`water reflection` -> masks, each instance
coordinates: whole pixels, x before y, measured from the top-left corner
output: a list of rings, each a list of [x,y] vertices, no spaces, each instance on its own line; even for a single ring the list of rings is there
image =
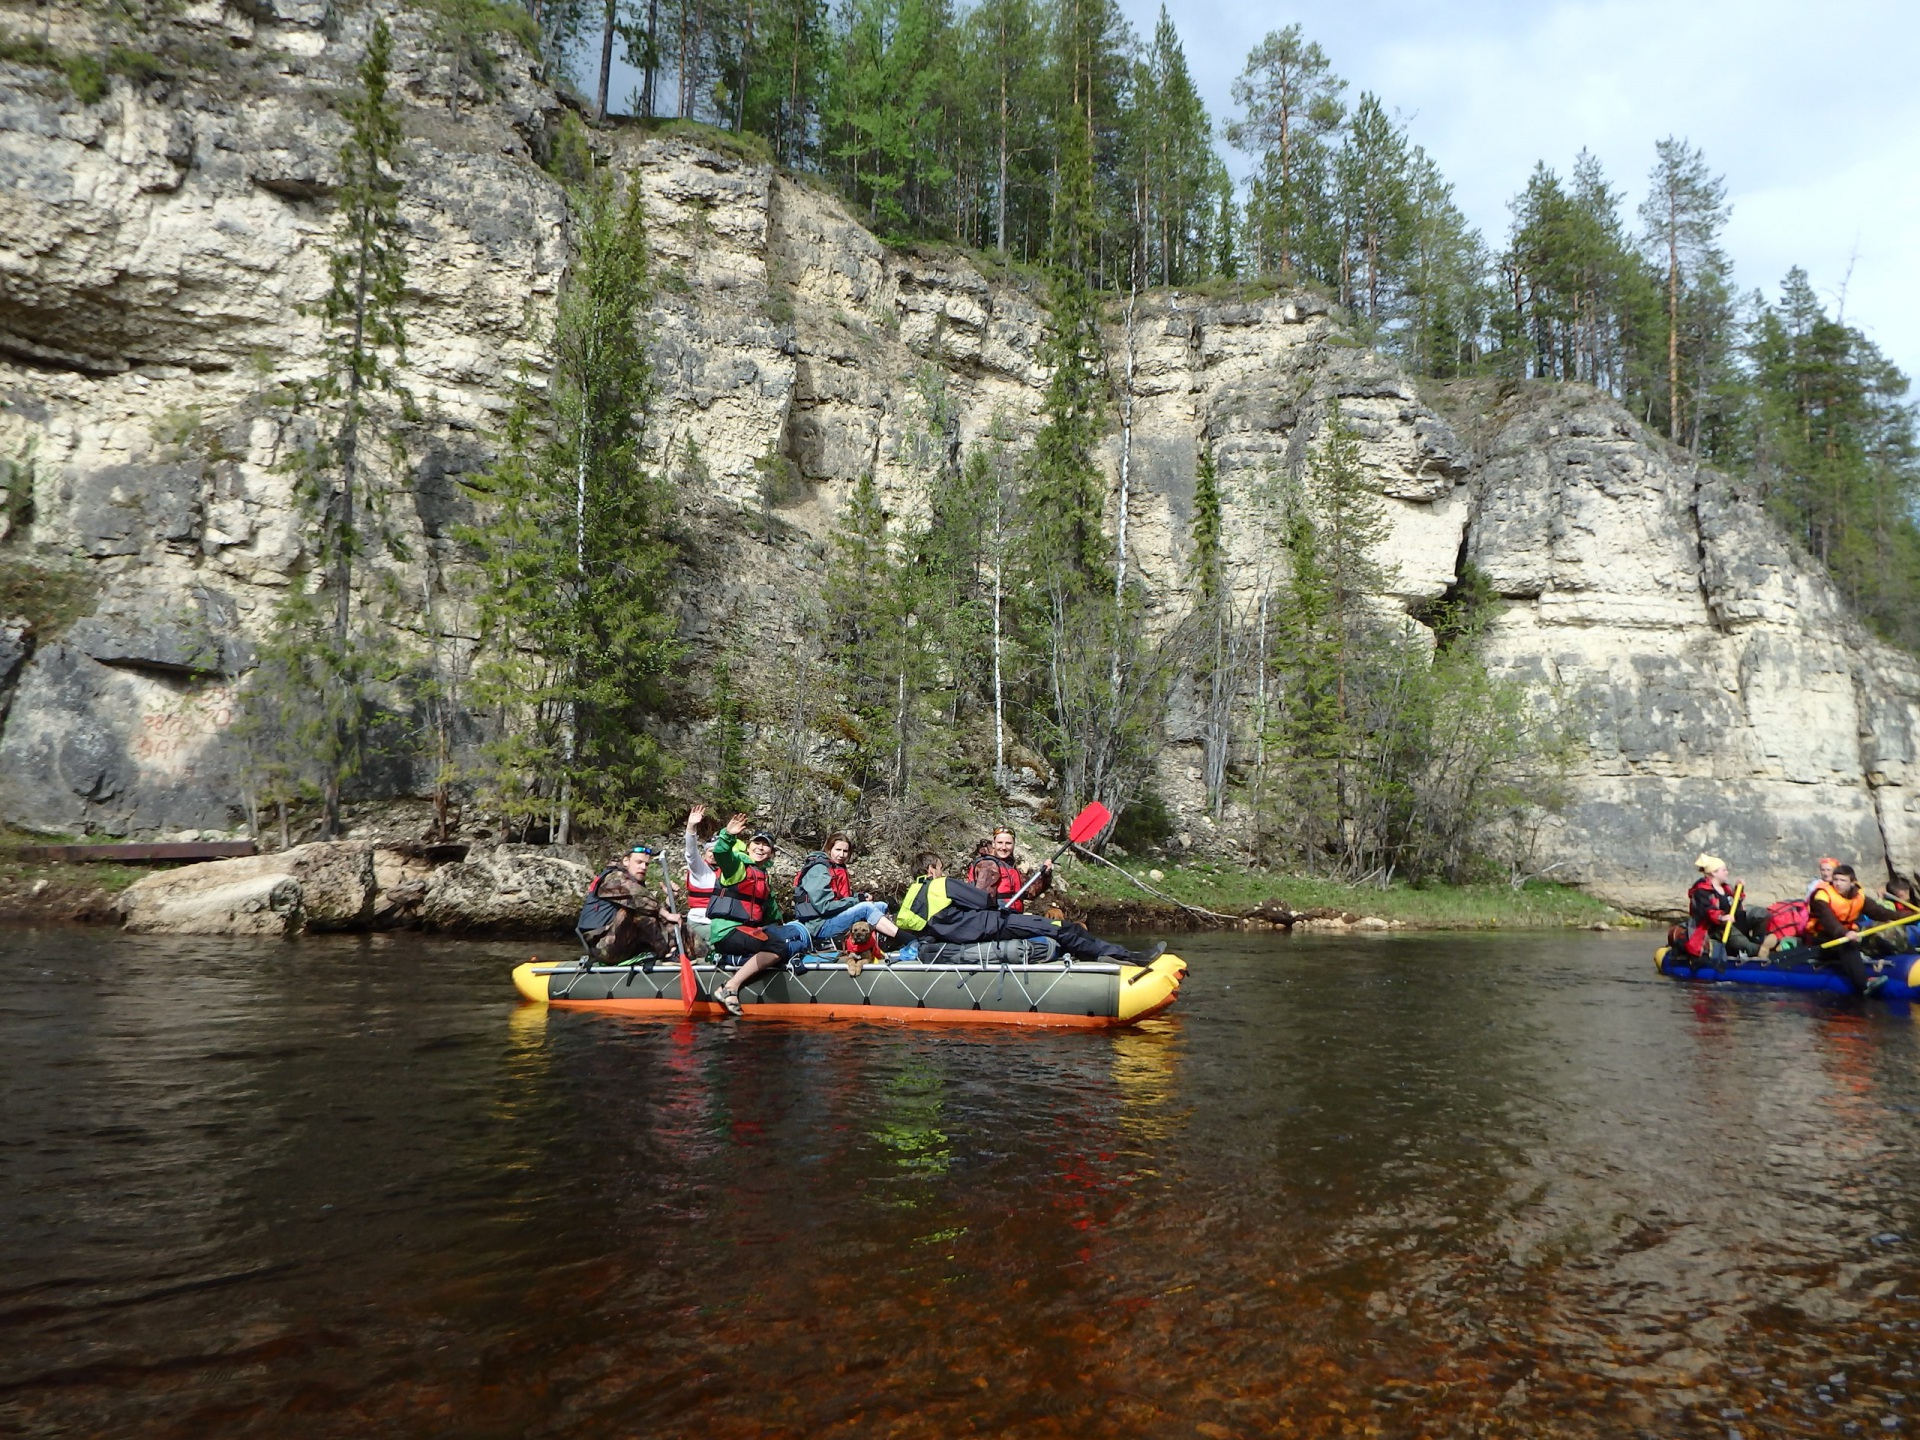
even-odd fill
[[[9,937],[0,951],[0,1047],[10,1099],[0,1163],[0,1428],[32,1434],[1002,1435],[1610,1435],[1699,1424],[1811,1436],[1902,1421],[1920,1339],[1920,1274],[1912,1245],[1920,1085],[1912,1016],[1831,999],[1689,990],[1651,975],[1639,937],[1271,942],[1201,937],[1181,1006],[1135,1031],[1106,1035],[990,1034],[883,1027],[647,1022],[514,1006],[503,978],[523,950],[392,938],[267,948],[50,933]]]

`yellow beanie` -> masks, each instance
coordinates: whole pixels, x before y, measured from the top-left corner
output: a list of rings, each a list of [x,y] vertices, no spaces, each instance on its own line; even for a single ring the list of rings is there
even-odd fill
[[[1709,874],[1725,866],[1725,862],[1717,856],[1703,852],[1697,856],[1694,863],[1696,868],[1704,874]]]

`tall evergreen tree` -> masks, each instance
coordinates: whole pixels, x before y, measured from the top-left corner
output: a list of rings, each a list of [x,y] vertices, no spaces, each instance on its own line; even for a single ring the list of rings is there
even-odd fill
[[[384,391],[406,402],[396,371],[404,356],[403,306],[407,232],[398,212],[402,185],[395,171],[403,138],[398,105],[388,92],[392,38],[384,20],[376,17],[358,73],[359,88],[341,108],[350,130],[339,152],[338,222],[329,260],[330,286],[319,307],[327,332],[327,369],[314,391],[320,437],[298,459],[295,491],[313,521],[313,583],[290,586],[259,669],[250,681],[256,753],[282,756],[268,766],[280,776],[308,775],[324,800],[324,833],[339,834],[342,792],[364,761],[381,687],[397,678],[402,665],[390,620],[395,591],[392,575],[370,570],[363,560],[405,556],[404,544],[388,523],[385,499],[403,481],[405,457],[393,444],[384,459],[373,449],[384,418],[374,401]]]
[[[1704,400],[1698,383],[1688,387],[1687,381],[1719,370],[1732,350],[1727,303],[1729,267],[1718,241],[1729,215],[1723,180],[1710,172],[1700,151],[1670,136],[1657,144],[1657,158],[1640,211],[1643,247],[1648,259],[1662,277],[1665,314],[1666,367],[1665,408],[1669,439],[1697,447],[1700,425],[1695,400]]]
[[[1256,157],[1262,181],[1249,221],[1257,236],[1254,264],[1290,280],[1300,259],[1303,237],[1313,220],[1314,201],[1320,196],[1318,168],[1324,138],[1339,127],[1345,117],[1340,97],[1346,83],[1332,73],[1330,62],[1318,44],[1306,40],[1299,24],[1269,33],[1249,55],[1243,72],[1233,83],[1232,98],[1246,113],[1227,127],[1227,137],[1234,146]]]
[[[1335,162],[1343,236],[1340,290],[1342,301],[1377,328],[1392,317],[1403,259],[1411,238],[1412,224],[1409,161],[1404,135],[1388,116],[1375,95],[1362,94]]]
[[[564,844],[577,823],[602,828],[635,820],[657,796],[670,762],[653,736],[665,676],[677,649],[662,601],[669,552],[660,535],[666,500],[661,483],[639,460],[644,420],[652,385],[641,326],[650,292],[641,194],[602,172],[574,190],[576,257],[562,290],[551,345],[552,377],[544,392],[529,388],[510,422],[502,459],[477,487],[492,506],[488,521],[462,535],[479,552],[486,581],[480,604],[485,657],[474,674],[474,693],[497,717],[489,751],[496,804],[523,821],[545,820]]]

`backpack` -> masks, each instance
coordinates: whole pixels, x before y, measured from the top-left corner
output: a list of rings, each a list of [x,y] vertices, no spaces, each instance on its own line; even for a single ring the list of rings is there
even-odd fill
[[[822,919],[824,914],[814,904],[802,886],[802,882],[809,872],[817,866],[831,868],[831,862],[825,852],[816,850],[808,853],[802,861],[794,881],[795,918],[804,923]]]

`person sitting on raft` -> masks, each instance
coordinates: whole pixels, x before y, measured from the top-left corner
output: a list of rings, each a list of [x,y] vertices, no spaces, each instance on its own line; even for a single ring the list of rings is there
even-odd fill
[[[981,875],[981,884],[946,878],[942,857],[929,851],[920,857],[921,875],[909,886],[897,916],[902,928],[919,931],[935,943],[969,945],[1008,939],[1051,939],[1075,959],[1120,961],[1145,965],[1163,951],[1135,952],[1096,937],[1077,924],[1007,911],[995,900],[999,877],[984,868],[996,863],[989,859],[976,860],[974,870]]]
[[[1688,890],[1688,919],[1681,948],[1690,958],[1721,961],[1729,954],[1755,956],[1762,946],[1748,932],[1749,922],[1755,930],[1764,931],[1765,911],[1758,911],[1758,920],[1733,914],[1734,896],[1740,886],[1729,878],[1727,864],[1717,856],[1702,852],[1694,862],[1701,875]]]
[[[707,907],[720,882],[712,864],[713,842],[719,826],[718,821],[707,817],[705,805],[694,805],[688,813],[683,840],[687,877],[687,920],[690,925],[705,928],[708,922]]]
[[[991,890],[1002,906],[1016,912],[1025,911],[1025,898],[1019,898],[1025,880],[1015,855],[1016,837],[1011,829],[1003,826],[995,829],[984,854],[978,852],[967,873],[968,882],[982,889],[989,888],[983,877],[994,875],[997,888]],[[1025,891],[1027,896],[1037,897],[1051,886],[1052,868],[1050,864],[1043,864],[1035,883]]]
[[[889,937],[898,936],[898,928],[889,917],[889,906],[864,893],[857,895],[852,891],[849,867],[855,851],[851,840],[846,834],[833,834],[823,851],[810,852],[803,860],[795,881],[795,916],[806,927],[815,945],[853,934],[858,948],[864,950],[873,929]],[[868,927],[863,931],[855,931],[858,926]]]
[[[648,869],[655,852],[646,845],[635,845],[621,860],[603,870],[590,885],[576,926],[594,960],[604,963],[621,963],[645,952],[664,957],[672,951],[668,926],[678,923],[679,915],[658,896],[647,892]]]
[[[1806,898],[1810,900],[1815,890],[1823,885],[1830,884],[1841,862],[1833,857],[1821,857],[1817,862],[1817,875],[1806,887]]]
[[[1895,876],[1883,892],[1884,901],[1898,915],[1911,917],[1912,923],[1884,932],[1894,953],[1920,953],[1920,903],[1916,903],[1914,883],[1903,876]]]
[[[767,870],[776,848],[771,835],[760,831],[743,840],[750,822],[746,814],[736,813],[714,840],[713,853],[720,887],[708,905],[710,953],[716,957],[739,957],[743,962],[715,994],[725,1008],[737,1017],[741,1012],[740,987],[755,976],[805,956],[811,946],[805,927],[785,920]]]
[[[1847,941],[1818,952],[1820,962],[1839,971],[1857,995],[1871,995],[1887,982],[1887,975],[1870,973],[1863,954],[1870,949],[1875,953],[1888,953],[1880,935],[1864,941],[1853,939],[1862,916],[1875,921],[1896,919],[1894,908],[1869,899],[1859,886],[1853,866],[1838,864],[1830,880],[1816,887],[1808,902],[1810,915],[1807,943],[1818,948],[1831,941]]]

